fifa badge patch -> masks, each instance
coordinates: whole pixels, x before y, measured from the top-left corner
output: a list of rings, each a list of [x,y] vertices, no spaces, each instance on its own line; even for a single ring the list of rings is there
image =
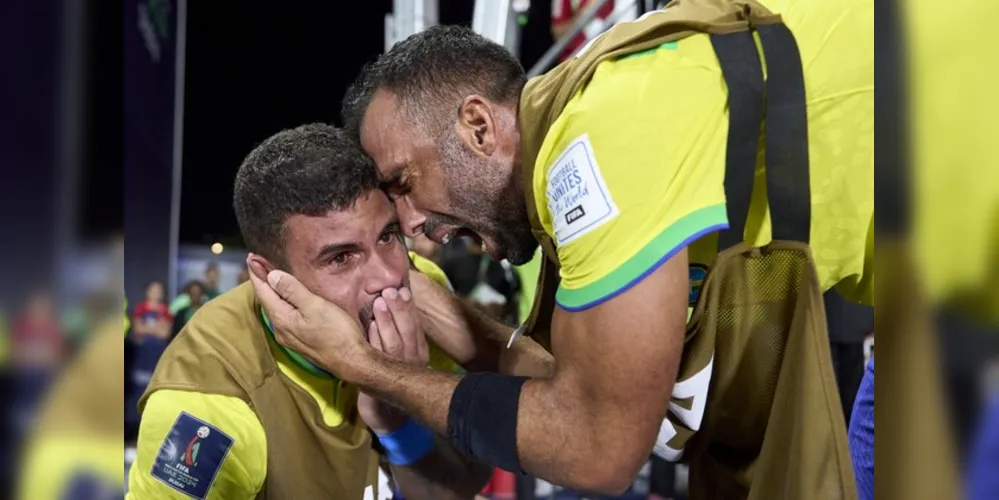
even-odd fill
[[[557,245],[562,246],[598,228],[616,217],[619,213],[599,169],[593,149],[588,136],[584,134],[569,144],[547,172],[546,203],[551,215],[554,235]]]
[[[152,467],[151,475],[172,488],[193,498],[200,500],[205,499],[235,440],[217,428],[185,412],[181,412],[168,433],[161,446]]]

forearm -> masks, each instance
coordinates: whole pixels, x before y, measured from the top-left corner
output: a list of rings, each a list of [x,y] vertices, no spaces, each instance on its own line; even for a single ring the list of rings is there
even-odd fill
[[[484,367],[476,371],[489,371],[512,375],[536,378],[550,378],[554,371],[554,357],[532,338],[522,336],[510,344],[510,339],[515,330],[484,315],[468,302],[456,298],[469,325],[473,336],[478,335],[488,340],[489,347],[481,348],[480,364]]]
[[[447,372],[429,369],[404,363],[371,349],[366,354],[363,370],[340,374],[341,378],[358,386],[362,391],[394,406],[434,430],[437,434],[446,436],[448,411],[451,396],[461,377]]]
[[[513,330],[497,322],[488,321],[468,304],[453,294],[439,287],[422,287],[416,295],[421,325],[427,337],[446,352],[459,364],[472,371],[496,371],[497,365],[496,360],[501,349],[499,339],[508,339]]]
[[[620,494],[632,481],[651,452],[655,437],[645,437],[643,432],[632,426],[627,407],[601,404],[599,395],[573,389],[571,384],[563,384],[551,379],[531,379],[523,386],[519,401],[516,439],[518,456],[523,469],[556,484],[582,491],[596,492],[606,494]]]
[[[399,489],[406,498],[415,500],[428,499],[470,499],[482,489],[490,477],[491,468],[456,451],[439,434],[436,439],[436,448],[426,456],[411,465],[391,465],[393,477]]]
[[[484,371],[535,377],[549,377],[554,367],[553,356],[531,339],[521,337],[507,349],[508,342],[515,329],[485,316],[469,303],[441,289],[421,290],[420,308],[422,325],[428,337],[469,371]]]
[[[140,319],[142,318],[132,318],[132,331],[134,334],[143,335],[149,334],[152,328]]]
[[[620,482],[629,483],[651,450],[654,435],[638,447],[647,451],[635,453],[636,445],[633,439],[642,439],[623,425],[622,407],[612,408],[597,404],[598,399],[583,392],[558,387],[551,379],[532,379],[525,384],[520,395],[517,416],[516,447],[522,468],[532,474],[558,484],[584,490],[607,491],[615,490]],[[383,356],[377,356],[353,382],[382,399],[396,405],[442,435],[448,435],[448,418],[452,395],[460,380],[458,376],[403,364]]]

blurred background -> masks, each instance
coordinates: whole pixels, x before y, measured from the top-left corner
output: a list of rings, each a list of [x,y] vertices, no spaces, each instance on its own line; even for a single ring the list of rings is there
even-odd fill
[[[17,484],[48,485],[25,498],[121,498],[138,421],[134,406],[157,359],[156,340],[169,340],[201,305],[246,279],[245,254],[231,206],[233,179],[241,160],[254,145],[281,129],[317,121],[339,123],[340,96],[361,68],[397,40],[433,24],[464,24],[507,47],[532,75],[544,72],[614,23],[633,19],[663,2],[643,0],[478,0],[327,2],[190,2],[183,0],[125,0],[124,4],[67,0],[13,0],[0,4],[1,108],[0,247],[0,408],[5,409],[0,436],[0,498],[14,497]],[[932,213],[946,213],[949,222],[973,219],[961,196],[963,187],[999,182],[996,156],[988,147],[998,135],[994,121],[998,98],[987,82],[971,88],[969,81],[995,77],[996,60],[987,50],[999,41],[984,20],[997,18],[997,3],[971,0],[954,7],[919,1],[906,7],[877,0],[877,33],[878,93],[878,231],[900,247],[922,249],[929,240],[943,249],[920,261],[920,271],[941,269],[965,240],[920,224]],[[942,299],[913,309],[934,317],[928,354],[920,358],[886,357],[881,373],[930,371],[943,389],[937,393],[896,376],[882,384],[891,395],[912,395],[913,405],[895,412],[894,399],[877,418],[889,425],[907,419],[917,407],[943,413],[952,454],[914,448],[940,464],[923,477],[946,474],[980,441],[978,431],[985,403],[999,391],[999,341],[993,316],[938,306]],[[538,260],[520,268],[489,261],[477,247],[461,239],[443,248],[423,239],[408,242],[414,250],[439,262],[458,292],[504,322],[518,324],[533,300]],[[845,412],[848,416],[867,358],[874,353],[874,311],[826,296],[832,351]],[[651,459],[625,498],[685,498],[685,467]],[[496,498],[581,498],[578,494],[535,479],[498,472],[484,494]],[[889,317],[878,325],[883,345],[904,346],[907,332]],[[947,207],[923,200],[921,187],[942,178],[949,180]],[[999,212],[992,203],[977,234],[999,226]],[[964,295],[995,292],[995,273]],[[947,109],[945,121],[926,109]],[[937,106],[919,104],[932,95]],[[915,430],[904,438],[921,441]],[[896,475],[912,472],[901,464]]]

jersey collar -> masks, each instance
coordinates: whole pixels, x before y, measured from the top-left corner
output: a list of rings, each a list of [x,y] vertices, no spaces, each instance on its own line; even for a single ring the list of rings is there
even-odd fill
[[[336,379],[333,375],[320,368],[300,354],[291,350],[277,342],[274,336],[272,324],[263,308],[259,308],[260,318],[268,336],[287,357],[295,364],[312,375],[323,378]]]

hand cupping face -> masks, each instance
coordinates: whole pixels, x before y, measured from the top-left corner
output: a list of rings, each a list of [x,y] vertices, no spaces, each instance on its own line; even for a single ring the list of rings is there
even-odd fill
[[[369,341],[373,339],[370,330],[374,331],[374,342],[370,342],[375,349],[391,357],[411,364],[425,366],[429,360],[429,348],[419,320],[412,293],[406,286],[399,289],[390,288],[383,290],[380,296],[374,302],[374,319],[369,327]]]
[[[372,348],[385,355],[412,365],[425,366],[429,361],[429,349],[423,332],[419,325],[419,319],[410,290],[405,287],[399,289],[386,289],[373,303],[374,318],[368,326],[368,341]],[[388,404],[362,392],[359,396],[358,409],[360,416],[377,435],[384,435],[393,432],[405,422],[406,415]]]
[[[352,381],[352,375],[364,367],[356,365],[363,362],[363,357],[357,355],[363,350],[368,348],[366,336],[359,326],[357,319],[338,306],[313,293],[291,274],[276,270],[268,272],[252,255],[248,259],[250,278],[256,296],[271,322],[276,342],[304,356],[320,367],[346,381]]]

